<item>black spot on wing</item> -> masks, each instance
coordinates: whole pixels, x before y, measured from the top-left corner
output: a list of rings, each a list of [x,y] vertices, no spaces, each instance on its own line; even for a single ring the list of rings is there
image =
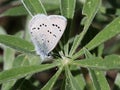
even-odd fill
[[[36,28],[37,27],[33,27],[32,30],[35,30]]]
[[[34,36],[33,32],[31,31],[30,33],[32,37]]]
[[[56,39],[56,35],[54,34],[53,35]]]
[[[44,41],[44,39],[41,40]]]
[[[54,33],[53,35],[51,31],[47,30],[48,33],[51,34],[56,38],[56,35]]]
[[[55,26],[55,24],[52,24],[52,26]]]
[[[39,30],[41,28],[38,27],[37,29]]]
[[[43,23],[39,25],[41,26],[39,27],[47,27],[47,25]]]
[[[56,27],[61,33],[61,29],[60,26],[56,24],[52,24],[53,27]]]
[[[47,27],[47,25],[43,23],[41,24],[39,24],[39,26],[31,28],[33,29],[31,30],[35,30],[35,29],[39,30],[43,27]]]

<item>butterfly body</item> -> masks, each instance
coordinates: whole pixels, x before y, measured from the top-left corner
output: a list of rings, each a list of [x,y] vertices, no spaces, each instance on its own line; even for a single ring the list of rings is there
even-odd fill
[[[49,56],[49,54],[55,47],[59,41],[62,35],[63,34],[67,24],[67,22],[66,18],[62,17],[64,16],[56,15],[52,15],[48,16],[43,14],[39,14],[35,16],[31,19],[31,20],[29,24],[29,27],[32,41],[35,47],[35,49],[38,55],[40,55],[41,59],[43,60],[51,58],[51,56]]]

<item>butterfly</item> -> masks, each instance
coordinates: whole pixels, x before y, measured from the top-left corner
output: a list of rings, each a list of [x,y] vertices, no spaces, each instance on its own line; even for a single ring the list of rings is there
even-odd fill
[[[67,20],[64,16],[56,15],[50,15],[48,16],[43,14],[39,14],[34,16],[33,17],[30,21],[29,23],[29,27],[30,31],[31,39],[35,47],[36,53],[41,56],[42,61],[51,59],[53,57],[50,55],[49,54],[56,46],[63,34],[67,25]]]

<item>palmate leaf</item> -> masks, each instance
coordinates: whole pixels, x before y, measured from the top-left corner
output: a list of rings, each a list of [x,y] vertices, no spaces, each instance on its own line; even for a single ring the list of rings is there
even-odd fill
[[[47,83],[41,90],[52,90],[53,87],[55,83],[62,71],[63,67],[61,66],[57,72],[55,74]]]
[[[5,45],[16,50],[27,53],[33,53],[31,52],[35,49],[34,48],[33,44],[23,39],[10,35],[0,35],[0,43]]]
[[[54,62],[56,63],[49,64],[39,65],[25,66],[11,69],[3,71],[4,72],[0,72],[0,83],[6,82],[14,79],[18,79],[30,74],[32,74],[38,72],[39,72],[50,69],[56,66],[60,65],[60,63],[58,62]]]
[[[29,14],[28,11],[26,9],[23,5],[20,5],[15,7],[11,7],[11,8],[9,8],[0,14],[0,17],[4,17],[4,16],[21,16],[21,15],[28,15]],[[41,0],[40,4],[42,2],[46,10],[46,11],[50,12],[49,11],[56,11],[56,10],[59,10],[59,0],[56,0],[54,2],[51,2],[50,0]],[[36,13],[37,15],[38,13],[43,13],[41,11]],[[40,9],[41,6],[40,5],[38,9]],[[29,8],[29,6],[25,6]],[[29,11],[30,12],[30,10]],[[38,2],[38,1],[37,1]],[[26,3],[26,2],[25,2]],[[39,4],[39,3],[38,3]],[[52,7],[51,6],[52,6]],[[44,13],[44,12],[43,12]]]
[[[76,81],[76,80],[71,73],[69,68],[67,67],[69,66],[65,66],[65,73],[66,77],[65,84],[65,90],[81,90],[80,85],[77,85],[80,83]]]
[[[61,14],[69,19],[72,19],[74,15],[75,6],[76,2],[76,0],[60,0],[61,3],[60,4]]]
[[[68,39],[69,37],[70,27],[69,26],[73,25],[72,24],[71,25],[74,14],[76,5],[76,0],[60,0],[60,8],[61,14],[67,18],[68,20],[68,24],[67,25],[68,27],[67,27],[63,36],[64,50],[65,56],[68,56],[69,48],[69,43]],[[67,43],[66,44],[66,42],[67,42]]]
[[[41,0],[41,1],[43,4],[47,12],[51,11],[55,11],[55,13],[58,9],[59,11],[59,0],[54,0],[54,2],[51,2],[51,0]]]
[[[36,1],[32,0],[21,0],[21,1],[26,9],[29,13],[32,17],[33,16],[37,14],[42,13],[47,14],[45,9],[41,1],[42,0],[34,0]]]
[[[72,56],[76,50],[79,45],[80,45],[81,41],[88,30],[89,27],[96,14],[99,9],[101,5],[101,0],[86,0],[85,5],[84,3],[83,11],[82,12],[84,16],[85,14],[85,18],[83,19],[85,19],[84,24],[84,28],[82,32],[76,37],[71,48],[69,55]]]
[[[13,7],[5,11],[1,14],[0,13],[0,17],[7,16],[16,16],[27,15],[28,14],[26,10],[23,6],[16,6],[18,7]]]
[[[70,70],[74,79],[75,79],[76,83],[79,83],[77,84],[80,89],[78,90],[84,90],[85,86],[86,86],[86,82],[85,82],[83,73],[81,72],[82,70],[79,66],[75,65],[71,65],[73,66],[70,66]]]
[[[87,59],[74,61],[73,60],[72,64],[78,65],[82,67],[94,69],[105,70],[111,70],[120,69],[120,56],[118,55],[109,55],[107,56],[103,59],[99,57],[95,57]]]
[[[103,71],[95,70],[88,68],[91,80],[93,82],[93,86],[94,90],[110,90],[109,84],[108,83],[106,79]],[[88,59],[93,57],[94,59],[94,56],[86,49],[84,49],[85,55],[87,59],[88,57]],[[92,60],[91,61],[92,63]]]
[[[4,65],[3,69],[5,70],[7,70],[14,67],[12,66],[15,58],[15,50],[12,49],[8,47],[5,47],[4,50],[4,63],[3,61]],[[3,89],[1,90],[8,90],[14,85],[16,81],[14,80],[10,81],[12,82],[3,83],[1,88]]]
[[[91,50],[95,48],[106,41],[118,34],[120,33],[120,28],[119,30],[120,26],[119,28],[120,24],[120,17],[115,18],[110,24],[109,24],[99,33],[84,47],[87,48],[89,50]],[[74,59],[76,59],[77,58],[84,53],[84,50],[82,49],[76,53],[74,53],[76,54],[71,57]]]

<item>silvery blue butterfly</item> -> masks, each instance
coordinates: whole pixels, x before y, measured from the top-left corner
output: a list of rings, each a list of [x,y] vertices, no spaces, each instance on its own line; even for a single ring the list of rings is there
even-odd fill
[[[30,33],[32,41],[35,47],[36,53],[41,56],[42,61],[48,60],[52,58],[53,57],[48,54],[56,47],[56,46],[64,32],[67,24],[67,19],[65,17],[58,15],[50,15],[48,16],[43,14],[39,14],[34,16],[33,17],[30,22],[29,25]]]

